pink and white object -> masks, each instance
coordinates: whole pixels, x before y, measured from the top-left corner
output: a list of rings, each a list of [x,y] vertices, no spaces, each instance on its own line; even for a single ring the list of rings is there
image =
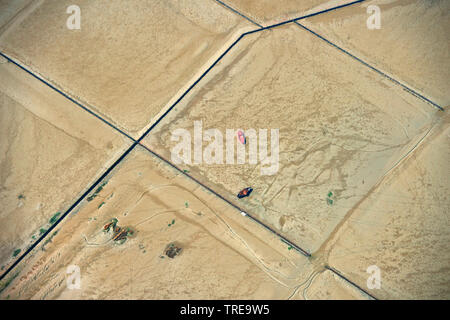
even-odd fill
[[[242,144],[246,144],[246,138],[243,131],[241,130],[240,129],[237,133],[238,139]]]

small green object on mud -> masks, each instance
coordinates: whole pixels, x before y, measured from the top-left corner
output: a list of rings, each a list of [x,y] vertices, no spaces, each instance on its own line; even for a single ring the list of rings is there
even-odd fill
[[[19,256],[19,254],[21,251],[21,249],[16,249],[13,253],[13,257],[16,257],[18,254]]]
[[[62,212],[58,212],[56,213],[50,218],[49,223],[53,225],[57,220],[59,216],[61,213]]]
[[[102,191],[104,186],[109,182],[106,181],[102,183],[95,191],[91,196],[87,197],[87,201],[89,202],[93,200],[93,199],[97,197],[98,194]]]
[[[334,201],[335,200],[331,198],[333,197],[334,199],[334,195],[332,191],[329,191],[328,196],[327,194],[327,198],[326,200],[328,205],[331,205],[329,206],[333,205]]]

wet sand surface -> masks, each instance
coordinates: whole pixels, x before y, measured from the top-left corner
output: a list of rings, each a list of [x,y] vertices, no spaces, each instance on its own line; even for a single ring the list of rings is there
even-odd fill
[[[1,184],[0,195],[1,210],[0,223],[4,226],[0,236],[0,264],[3,270],[15,259],[14,252],[20,248],[22,252],[37,239],[42,230],[48,229],[50,219],[58,212],[62,212],[71,205],[76,197],[81,195],[100,174],[131,142],[85,111],[79,108],[10,63],[2,61],[0,68],[0,177]]]
[[[310,252],[316,251],[345,215],[428,130],[438,109],[407,93],[398,86],[337,50],[332,50],[319,39],[294,24],[245,38],[211,75],[161,122],[144,141],[147,146],[167,159],[172,159],[172,152],[179,142],[173,140],[173,133],[178,129],[189,130],[192,139],[191,156],[192,165],[184,166],[196,178],[267,223],[298,245]],[[204,133],[209,129],[218,129],[225,139],[227,129],[254,129],[261,140],[260,129],[279,129],[279,163],[271,176],[260,170],[271,165],[261,165],[261,156],[256,165],[249,164],[249,158],[242,165],[226,163],[226,145],[222,146],[222,164],[194,163],[194,121],[201,121]],[[238,200],[235,195],[242,189],[250,186],[255,189],[249,198]],[[203,141],[203,155],[214,141]],[[257,143],[248,139],[247,152]],[[272,143],[268,137],[268,150]]]
[[[325,243],[317,255],[341,271],[346,276],[361,286],[365,286],[368,277],[367,268],[373,265],[379,267],[381,278],[381,289],[369,291],[381,299],[446,299],[450,298],[449,277],[449,267],[450,255],[448,244],[450,240],[449,201],[449,193],[450,189],[448,181],[450,149],[450,119],[447,114],[438,120],[426,139],[413,154],[403,161],[365,200],[349,213],[339,231]]]
[[[290,299],[307,300],[368,300],[372,298],[366,294],[363,293],[350,284],[345,281],[329,270],[325,270],[321,272],[314,273],[303,286],[299,288],[295,294]]]
[[[244,36],[141,142],[149,150],[137,145],[52,232],[0,282],[0,299],[372,299],[449,299],[449,262],[449,118],[444,112],[293,23]],[[136,139],[149,128],[241,34],[258,27],[216,1],[108,1],[107,8],[99,1],[79,1],[82,14],[82,30],[68,30],[66,26],[68,1],[0,1],[0,50]],[[132,141],[9,62],[0,57],[0,221],[4,227],[0,236],[1,274],[131,145]],[[385,0],[364,2],[299,22],[446,109],[449,104],[448,1]],[[268,25],[351,1],[250,1],[230,0],[224,2],[261,25]],[[223,134],[222,164],[195,163],[194,123],[201,124],[203,133]],[[171,153],[177,145],[172,134],[181,128],[190,134],[191,165],[178,164],[178,171],[156,155],[174,163]],[[226,129],[243,129],[247,136],[245,163],[236,164],[236,152],[226,164]],[[313,255],[306,257],[229,203],[238,206]],[[259,155],[251,165],[248,151],[258,146],[249,129],[255,129],[255,136],[264,141],[263,130],[268,129],[268,155]],[[367,30],[368,4],[381,6],[381,30]],[[381,288],[370,289],[368,268],[375,266],[380,270]],[[221,156],[211,150],[220,135],[202,140],[202,155]],[[73,266],[80,267],[81,288],[71,288]],[[279,152],[272,152],[271,129],[279,129]],[[239,199],[235,195],[246,186],[255,189],[249,198]],[[181,253],[172,259],[165,254],[167,249],[182,248]],[[102,230],[114,218],[119,229]],[[263,173],[273,159],[273,172]],[[238,145],[235,131],[229,140]]]
[[[16,15],[20,13],[20,11],[24,9],[27,5],[31,3],[31,0],[1,0],[0,3],[0,34],[2,30],[11,20],[13,20]]]
[[[94,199],[85,202],[58,227],[58,233],[31,255],[22,266],[21,272],[1,295],[13,299],[225,299],[274,299],[287,298],[299,283],[303,283],[313,267],[306,258],[290,250],[268,232],[244,217],[236,210],[207,192],[141,148],[137,148],[130,155],[102,184],[103,188]],[[118,226],[131,228],[135,233],[122,244],[111,240],[111,234],[103,232],[103,226],[114,218],[118,219]],[[70,265],[79,265],[81,276],[81,288],[72,290],[66,287],[67,269]],[[165,249],[171,242],[182,248],[181,254],[172,259],[165,255]]]
[[[271,25],[292,19],[298,18],[307,14],[313,13],[332,8],[338,6],[353,2],[352,0],[331,0],[327,1],[319,0],[225,0],[227,1],[222,1],[232,8],[238,11],[257,23],[263,26],[267,26]]]
[[[209,60],[224,45],[251,25],[247,20],[235,15],[212,0],[180,1],[167,0],[155,1],[132,0],[126,2],[119,0],[108,1],[107,7],[102,1],[87,0],[76,2],[81,11],[81,30],[69,30],[66,25],[69,15],[65,11],[72,1],[49,0],[40,2],[25,20],[12,26],[0,38],[0,49],[28,66],[58,87],[60,87],[121,128],[136,137],[169,102]]]
[[[450,2],[443,0],[434,1],[394,0],[386,1],[376,0],[341,9],[335,12],[317,16],[300,21],[304,25],[375,67],[401,81],[441,106],[444,107],[450,104],[449,84],[450,72]],[[367,21],[371,15],[367,11],[368,6],[375,6],[380,7],[380,29],[368,30]]]

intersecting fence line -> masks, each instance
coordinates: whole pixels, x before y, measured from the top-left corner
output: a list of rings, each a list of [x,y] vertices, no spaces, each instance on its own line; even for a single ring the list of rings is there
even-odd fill
[[[110,122],[94,112],[73,98],[69,95],[57,88],[49,82],[45,80],[24,66],[20,64],[13,59],[2,52],[0,52],[0,56],[4,57],[8,62],[12,63],[33,77],[60,94],[73,103],[87,112],[100,120],[109,126],[133,141],[135,140],[132,137],[122,130]]]
[[[357,57],[346,50],[340,47],[322,36],[310,29],[301,24],[296,21],[294,21],[295,24],[319,38],[335,48],[346,54],[355,60],[379,74],[391,81],[400,86],[409,93],[422,100],[432,105],[442,111],[444,111],[444,108],[412,89],[378,69],[367,63],[363,60]]]
[[[398,80],[390,76],[361,59],[352,54],[346,50],[333,43],[310,29],[299,23],[298,21],[339,9],[342,8],[366,1],[367,0],[359,0],[338,6],[316,12],[309,14],[296,18],[288,20],[278,23],[263,27],[250,19],[238,11],[230,7],[221,1],[216,0],[237,14],[243,17],[261,28],[257,29],[243,33],[242,37],[243,36],[254,33],[274,28],[288,24],[293,23],[316,36],[359,62],[398,85],[399,85],[405,90],[409,93],[426,102],[432,105],[442,111],[444,111],[444,108],[430,99],[410,88]]]
[[[0,52],[1,57],[2,56],[15,65],[29,74],[74,103],[90,114],[95,116],[108,125],[131,139],[133,142],[131,146],[104,172],[60,217],[47,231],[43,234],[17,259],[12,264],[0,277],[0,281],[4,279],[34,248],[42,242],[47,235],[51,233],[66,216],[70,214],[73,209],[84,200],[85,197],[97,187],[102,180],[108,176],[108,175],[138,144],[141,145],[141,142],[156,125],[165,118],[168,114],[209,72],[212,69],[218,64],[222,59],[244,36],[244,33],[228,47],[214,62],[171,106],[144,132],[140,138],[136,140],[115,126],[84,106],[80,103],[38,76],[29,70],[13,60],[4,54]],[[308,255],[308,253],[296,245],[292,243],[293,248],[300,251],[302,254]],[[290,241],[285,239],[282,241]],[[256,221],[254,217],[252,219]]]
[[[133,141],[132,145],[88,188],[66,211],[54,224],[16,260],[12,264],[0,277],[0,281],[4,279],[43,239],[54,230],[59,223],[91,192],[95,189],[100,182],[112,172],[115,168],[138,144],[141,145],[141,142],[155,126],[165,118],[168,114],[209,72],[213,68],[218,64],[222,59],[241,39],[247,35],[273,28],[302,19],[313,16],[365,1],[366,0],[359,0],[347,4],[324,10],[301,17],[244,33],[230,45],[196,81],[161,115],[159,119],[150,126],[138,140],[134,139],[122,130],[78,102],[76,100],[49,83],[1,52],[0,55],[9,61],[63,96],[90,114],[94,116],[109,126],[127,137]],[[303,254],[310,256],[310,254],[285,238],[281,238],[284,242],[288,243],[295,249]],[[258,221],[262,225],[270,231],[272,231],[272,229]],[[249,217],[257,222],[254,217]]]
[[[352,5],[358,3],[363,2],[367,0],[359,0],[348,3],[334,7],[326,9],[309,14],[299,17],[287,20],[281,22],[266,26],[265,27],[252,20],[242,13],[220,0],[214,0],[219,3],[233,12],[254,24],[260,28],[249,32],[252,33],[265,30],[270,29],[287,24],[292,23],[299,20],[311,17],[331,11],[335,10]]]
[[[42,240],[55,229],[60,222],[80,203],[87,197],[89,193],[93,191],[102,180],[126,157],[134,148],[138,144],[135,141],[105,172],[75,201],[55,223],[50,226],[48,230],[39,237],[19,258],[0,276],[0,281],[20,263]]]
[[[281,22],[264,27],[246,33],[248,34],[266,30],[274,28],[285,25],[287,24],[296,22],[296,21],[308,18],[322,14],[332,11],[336,10],[366,1],[367,0],[359,0],[341,5],[326,9],[315,12],[295,18],[291,19]]]
[[[15,65],[43,83],[80,107],[130,139],[133,143],[106,171],[74,202],[61,217],[19,257],[0,277],[0,281],[26,257],[47,235],[51,233],[64,218],[93,191],[102,180],[107,177],[116,166],[135,148],[138,144],[158,158],[168,164],[206,189],[221,199],[242,212],[243,210],[222,196],[199,181],[186,173],[167,160],[163,158],[145,146],[141,142],[147,135],[185,96],[225,55],[242,37],[241,36],[216,60],[214,64],[210,66],[200,78],[190,86],[186,92],[146,131],[138,140],[136,140],[112,124],[84,106],[69,96],[12,59],[4,54],[0,52],[0,55]],[[248,217],[276,235],[284,242],[288,244],[307,257],[311,256],[308,252],[281,235],[277,232],[257,219],[247,213]]]
[[[240,12],[223,2],[219,0],[214,0],[219,3],[226,8],[237,14],[250,22],[261,28],[263,28],[263,26],[252,20]]]

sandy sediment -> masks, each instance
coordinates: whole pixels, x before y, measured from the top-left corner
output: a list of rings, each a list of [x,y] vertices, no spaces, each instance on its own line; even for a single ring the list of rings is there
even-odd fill
[[[172,98],[220,48],[250,23],[241,17],[237,16],[214,1],[146,1],[136,0],[124,2],[120,0],[108,1],[107,5],[103,2],[86,0],[77,2],[81,12],[81,30],[69,30],[65,24],[69,16],[66,12],[67,7],[74,3],[68,1],[44,1],[22,22],[14,25],[0,41],[0,49],[17,59],[127,132],[135,136],[157,115]]]
[[[279,160],[273,175],[263,175],[260,156],[256,164],[249,164],[248,154],[244,164],[218,164],[180,164],[179,168],[313,254],[307,259],[267,230],[139,145],[0,283],[0,299],[367,299],[371,298],[325,267],[329,266],[378,299],[448,299],[449,267],[448,179],[449,165],[449,117],[443,112],[293,23],[245,36],[149,134],[142,144],[169,161],[176,142],[172,140],[174,130],[185,129],[194,138],[194,122],[201,122],[202,130],[217,129],[225,136],[226,129],[254,129],[261,139],[261,129],[269,129],[269,153],[271,129],[279,130]],[[88,0],[79,2],[82,12],[82,30],[69,31],[66,27],[68,1],[0,1],[0,31],[0,49],[135,138],[151,127],[242,33],[257,27],[215,1],[126,1],[109,1],[107,6]],[[15,260],[14,250],[27,248],[88,186],[130,146],[130,140],[2,58],[0,62],[0,195],[2,232],[0,239],[2,271]],[[301,21],[304,25],[444,107],[449,105],[446,83],[448,78],[448,34],[445,22],[447,1],[367,1]],[[250,1],[230,0],[225,2],[261,25],[269,25],[352,1]],[[376,4],[382,9],[382,29],[366,30],[367,6]],[[370,289],[368,267],[380,270],[381,288]],[[237,200],[236,193],[250,185],[254,190],[249,198]],[[72,271],[80,270],[81,288],[71,288]],[[183,249],[172,259],[165,254],[170,245]],[[117,218],[117,229],[107,233],[102,228]],[[203,140],[202,152],[220,139]],[[248,134],[247,152],[256,145]],[[118,241],[113,237],[126,229]],[[188,140],[193,152],[196,144]]]
[[[307,14],[313,13],[328,9],[345,4],[353,2],[352,0],[276,0],[225,0],[224,3],[262,26],[268,26],[293,19],[298,18]]]
[[[341,227],[322,247],[316,254],[338,269],[346,276],[362,287],[367,287],[367,280],[371,274],[366,271],[371,266],[377,266],[381,276],[381,288],[370,290],[378,299],[448,299],[450,295],[448,284],[450,279],[448,243],[450,239],[450,226],[448,218],[449,207],[448,202],[449,186],[447,177],[450,170],[448,162],[449,156],[449,149],[450,124],[448,115],[443,114],[424,142],[403,162],[360,204],[353,210]]]
[[[24,15],[32,2],[32,0],[2,0],[0,3],[0,35],[13,23],[19,19]]]
[[[332,50],[319,39],[295,25],[291,25],[245,37],[209,76],[158,125],[144,141],[147,146],[167,159],[171,159],[171,152],[178,142],[172,140],[172,133],[178,129],[186,129],[191,135],[191,165],[185,166],[195,177],[270,225],[302,247],[313,253],[345,215],[428,131],[438,110],[403,90],[395,84],[337,50]],[[194,164],[194,121],[202,121],[202,130],[217,129],[225,136],[227,129],[279,130],[279,167],[274,175],[262,175],[260,158],[257,165],[249,164],[248,157],[245,164],[236,164],[236,153],[233,164],[226,164],[226,148],[224,139],[222,164]],[[251,186],[255,190],[249,199],[238,200],[235,195],[242,189]],[[210,143],[203,141],[203,152]]]
[[[417,91],[442,107],[450,104],[450,96],[448,88],[448,80],[450,76],[450,20],[450,2],[444,0],[438,1],[386,0],[372,0],[333,12],[300,21],[304,25],[336,44]],[[368,6],[377,6],[380,10],[380,29],[368,29],[367,21],[371,15],[367,12]]]
[[[0,236],[0,263],[3,272],[11,262],[17,258],[16,250],[21,249],[21,253],[38,237],[42,230],[48,229],[50,219],[58,212],[63,212],[102,172],[131,142],[102,122],[81,109],[18,68],[11,63],[5,62],[0,65],[0,141],[0,175],[1,179],[0,200],[1,206],[0,221],[4,228]]]
[[[141,148],[137,148],[105,181],[104,187],[93,200],[85,202],[58,227],[58,233],[18,266],[20,272],[1,294],[4,299],[7,295],[13,299],[139,299],[143,298],[156,299],[254,299],[286,298],[312,273],[313,267],[306,258],[293,251],[266,231],[232,208]],[[111,235],[103,232],[103,226],[115,217],[119,226],[132,228],[133,234],[122,245],[111,240]],[[77,265],[81,272],[81,289],[70,290],[66,283],[68,278],[67,267]],[[165,249],[171,242],[182,248],[181,254],[171,259],[164,254]]]
[[[372,298],[363,292],[347,282],[329,270],[322,270],[322,271],[313,273],[304,284],[302,284],[290,298],[294,300],[370,300]]]

